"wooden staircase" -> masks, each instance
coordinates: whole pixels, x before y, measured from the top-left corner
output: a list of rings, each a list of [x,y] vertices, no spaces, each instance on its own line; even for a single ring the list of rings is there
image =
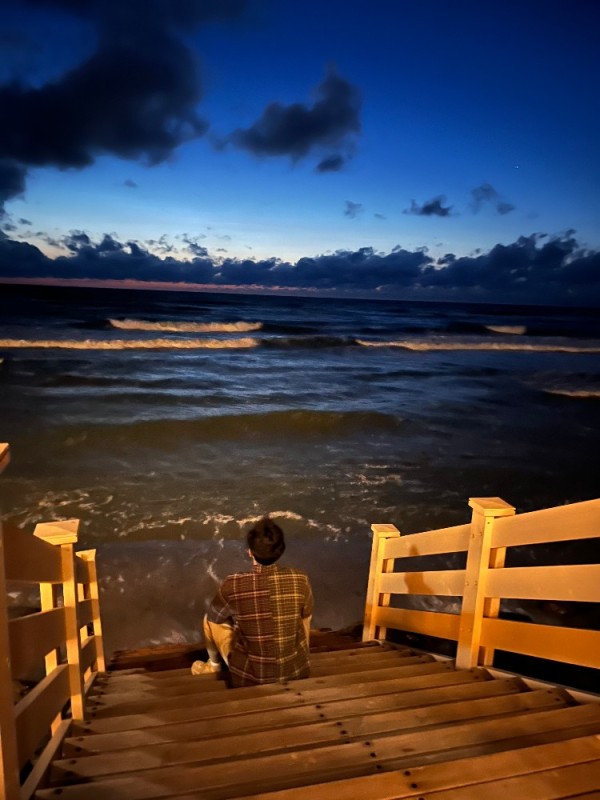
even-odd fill
[[[453,664],[407,648],[375,643],[365,646],[347,645],[345,649],[312,653],[312,677],[301,681],[229,690],[221,676],[192,677],[188,667],[155,672],[150,667],[110,671],[99,676],[89,696],[86,721],[74,724],[58,759],[52,763],[49,785],[36,793],[36,798],[70,800],[134,800],[175,797],[181,800],[251,797],[284,800],[427,798],[445,800],[452,798],[536,798],[600,798],[600,704],[577,704],[568,692],[555,688],[530,688],[521,678],[494,678],[484,668],[456,671]]]

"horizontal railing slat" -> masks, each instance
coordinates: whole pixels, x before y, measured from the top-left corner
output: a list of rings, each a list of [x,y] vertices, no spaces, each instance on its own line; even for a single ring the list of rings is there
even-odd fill
[[[465,570],[441,570],[439,571],[386,573],[382,574],[379,588],[381,593],[398,594],[462,596],[464,588],[465,576]]]
[[[467,551],[470,532],[470,525],[466,524],[448,528],[407,535],[387,540],[383,545],[383,558],[399,558]]]
[[[81,648],[81,672],[82,676],[86,671],[97,659],[96,644],[96,638],[93,635],[84,641]]]
[[[484,619],[482,623],[481,638],[480,643],[482,647],[488,647],[587,667],[600,668],[600,631],[585,629],[578,629],[500,619]]]
[[[45,655],[65,641],[65,608],[58,608],[32,614],[9,621],[9,635],[11,655],[11,667],[13,679],[26,679],[38,670],[39,666]]]
[[[38,749],[42,740],[47,734],[53,721],[58,715],[69,699],[68,665],[59,665],[52,673],[41,681],[17,706],[15,710],[17,740],[18,744],[19,764],[21,769]]]
[[[93,621],[93,599],[86,599],[78,602],[77,610],[78,624],[79,628],[85,626]]]
[[[400,609],[388,607],[376,607],[375,612],[375,625],[419,633],[447,639],[458,640],[460,616],[451,613]]]
[[[492,547],[505,547],[556,541],[600,537],[600,498],[589,501],[524,513],[498,519],[495,522],[491,541]]]
[[[38,583],[42,582],[51,583],[60,583],[62,579],[62,570],[60,549],[11,525],[3,523],[3,531],[6,579],[11,580]]]
[[[507,599],[535,599],[561,601],[600,602],[600,565],[575,565],[511,568],[488,571],[485,589],[486,596]]]

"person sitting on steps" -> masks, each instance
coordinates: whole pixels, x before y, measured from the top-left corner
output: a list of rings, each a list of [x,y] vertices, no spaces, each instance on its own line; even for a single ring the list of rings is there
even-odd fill
[[[313,611],[313,596],[308,576],[301,570],[277,564],[285,549],[284,534],[280,527],[268,517],[263,517],[247,534],[248,553],[253,563],[252,571],[232,574],[223,581],[205,616],[203,625],[208,661],[195,661],[191,669],[193,676],[221,671],[221,659],[228,665],[232,685],[236,687],[277,682],[308,677],[310,672],[309,653],[310,624]]]

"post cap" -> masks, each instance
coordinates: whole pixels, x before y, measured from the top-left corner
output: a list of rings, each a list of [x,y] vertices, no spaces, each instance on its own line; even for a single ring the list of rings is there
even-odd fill
[[[468,503],[470,507],[484,516],[490,516],[497,517],[510,516],[515,514],[515,507],[507,503],[499,497],[475,497],[469,499]]]

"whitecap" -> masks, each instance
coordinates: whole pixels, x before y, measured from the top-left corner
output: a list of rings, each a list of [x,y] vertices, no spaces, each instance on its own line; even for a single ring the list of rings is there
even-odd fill
[[[123,350],[146,349],[181,349],[185,350],[200,349],[219,349],[250,348],[255,347],[260,343],[255,338],[246,337],[244,338],[212,339],[179,339],[163,338],[140,340],[106,339],[100,340],[40,340],[6,339],[0,340],[0,348],[15,349],[23,349],[28,348],[88,350]]]
[[[449,340],[445,341],[435,340],[410,340],[374,341],[356,339],[357,344],[368,347],[379,347],[400,348],[413,351],[494,351],[502,352],[506,351],[519,352],[558,352],[591,354],[600,353],[600,344],[592,343],[585,345],[573,345],[560,342],[552,343],[536,343],[485,341]]]
[[[502,334],[515,335],[524,335],[527,331],[527,327],[523,325],[486,325],[485,328],[491,332]]]
[[[203,332],[247,332],[260,330],[263,326],[263,322],[249,322],[239,321],[227,323],[221,322],[200,323],[181,321],[153,321],[129,319],[109,319],[108,321],[113,328],[126,330],[198,333]]]

